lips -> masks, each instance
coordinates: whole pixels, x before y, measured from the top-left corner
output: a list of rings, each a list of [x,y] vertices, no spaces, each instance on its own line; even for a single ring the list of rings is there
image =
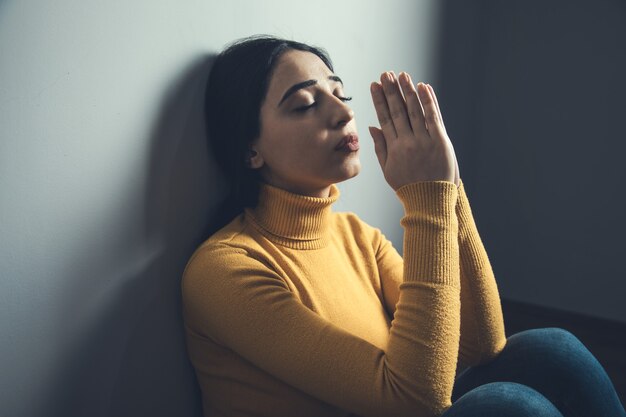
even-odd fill
[[[335,148],[335,150],[340,150],[355,151],[359,149],[358,139],[358,135],[355,133],[351,133],[343,137],[340,141]]]

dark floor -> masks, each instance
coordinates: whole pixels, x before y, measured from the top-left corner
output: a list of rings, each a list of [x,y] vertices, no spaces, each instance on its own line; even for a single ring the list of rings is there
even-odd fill
[[[567,330],[574,334],[594,355],[602,365],[611,379],[621,400],[622,404],[626,405],[626,323],[597,318],[515,301],[503,299],[502,304],[506,333],[507,337],[517,332],[528,329],[546,327],[559,327]]]

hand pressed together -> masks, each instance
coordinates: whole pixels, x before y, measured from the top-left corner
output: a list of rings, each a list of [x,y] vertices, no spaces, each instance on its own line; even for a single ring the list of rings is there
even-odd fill
[[[375,151],[386,181],[395,191],[406,184],[422,181],[449,181],[458,186],[460,178],[459,170],[453,146],[447,134],[435,94],[431,86],[420,82],[415,87],[408,73],[402,72],[398,79],[393,72],[386,72],[381,75],[381,81],[371,83],[371,94],[381,128],[370,127],[369,131],[374,141]]]

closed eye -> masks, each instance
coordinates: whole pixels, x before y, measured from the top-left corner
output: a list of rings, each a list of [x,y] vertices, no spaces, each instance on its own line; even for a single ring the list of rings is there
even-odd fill
[[[299,112],[305,112],[310,109],[316,106],[317,104],[317,102],[313,102],[312,104],[294,109],[294,111]],[[337,96],[341,101],[346,102],[352,100],[352,97],[345,97]]]

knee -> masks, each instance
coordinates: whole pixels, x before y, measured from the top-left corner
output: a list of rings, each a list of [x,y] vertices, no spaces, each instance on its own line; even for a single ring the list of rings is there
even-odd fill
[[[579,350],[585,348],[581,341],[574,335],[570,332],[561,328],[551,327],[549,328],[540,328],[523,331],[510,336],[507,341],[507,346],[527,349],[531,348],[541,350],[547,350],[554,353],[555,350],[564,351]]]
[[[480,415],[484,417],[498,416],[517,417],[527,417],[531,416],[546,417],[562,416],[557,408],[543,395],[528,386],[511,382],[494,382],[482,385],[468,392],[454,402],[452,406],[442,417],[452,417],[466,415]]]
[[[538,328],[524,331],[513,335],[508,338],[506,348],[511,356],[531,367],[536,366],[548,369],[564,369],[568,372],[596,364],[596,359],[581,341],[574,335],[568,331],[560,328]]]
[[[545,339],[563,341],[568,341],[579,340],[572,333],[565,329],[557,327],[548,327],[544,328],[538,328],[522,331],[511,336],[512,337],[516,337],[538,339]]]

